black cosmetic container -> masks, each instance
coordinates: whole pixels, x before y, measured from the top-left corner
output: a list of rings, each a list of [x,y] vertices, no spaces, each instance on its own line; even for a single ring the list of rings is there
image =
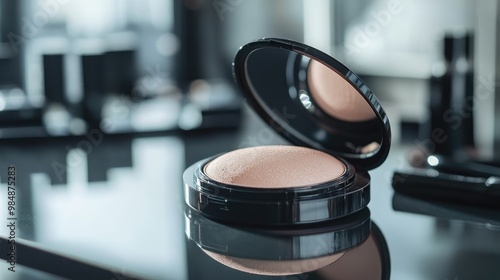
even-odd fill
[[[367,171],[377,167],[384,162],[389,152],[391,135],[389,121],[378,100],[360,78],[340,62],[325,53],[304,44],[282,39],[265,38],[242,46],[235,56],[233,67],[235,81],[240,87],[248,103],[268,125],[294,145],[322,151],[340,160],[346,166],[343,174],[335,179],[315,185],[299,186],[291,188],[256,188],[223,183],[212,179],[205,173],[205,166],[220,155],[200,161],[187,168],[183,175],[186,204],[192,209],[212,219],[231,223],[266,226],[270,225],[283,226],[318,223],[334,220],[364,209],[370,201],[370,177]],[[321,73],[321,78],[312,76],[316,73]],[[320,71],[311,71],[314,66]]]

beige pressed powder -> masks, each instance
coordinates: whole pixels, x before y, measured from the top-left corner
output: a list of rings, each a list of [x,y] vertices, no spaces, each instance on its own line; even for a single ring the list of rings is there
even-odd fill
[[[315,185],[334,180],[341,176],[345,171],[346,168],[344,163],[338,159],[324,152],[308,148],[295,146],[284,146],[277,145],[273,146],[262,146],[245,148],[229,152],[222,155],[209,162],[205,167],[205,174],[211,179],[221,183],[248,187],[269,189],[299,187]]]

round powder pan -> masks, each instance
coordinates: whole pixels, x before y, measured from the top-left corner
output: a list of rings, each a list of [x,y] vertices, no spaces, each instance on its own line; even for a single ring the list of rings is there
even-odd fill
[[[368,171],[384,163],[390,148],[390,127],[388,119],[377,99],[359,77],[337,60],[322,52],[304,44],[282,39],[265,38],[248,44],[239,49],[233,63],[233,74],[248,104],[268,125],[294,145],[280,146],[258,146],[236,150],[199,161],[187,168],[183,175],[186,205],[212,219],[232,223],[259,226],[279,226],[302,225],[332,221],[364,209],[370,201],[370,178]]]
[[[276,188],[256,188],[226,184],[212,179],[205,174],[204,167],[219,156],[215,156],[192,165],[185,171],[184,178],[187,204],[211,218],[221,221],[235,222],[239,224],[260,225],[275,225],[304,224],[338,218],[355,212],[365,207],[369,199],[369,175],[365,172],[359,172],[355,176],[354,167],[346,162],[346,171],[339,177],[333,180],[310,187]]]

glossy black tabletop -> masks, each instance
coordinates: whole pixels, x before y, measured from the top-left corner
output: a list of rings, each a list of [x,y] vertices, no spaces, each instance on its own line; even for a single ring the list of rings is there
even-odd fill
[[[193,162],[229,150],[248,146],[286,143],[251,113],[247,113],[244,125],[238,130],[120,136],[92,135],[87,138],[4,141],[0,142],[0,197],[1,237],[9,238],[7,182],[8,166],[16,167],[16,225],[15,238],[18,243],[16,272],[9,271],[10,264],[3,259],[0,263],[0,279],[221,279],[395,279],[399,280],[436,279],[500,279],[500,212],[420,200],[394,193],[390,181],[394,170],[405,165],[405,148],[394,144],[387,161],[371,172],[371,202],[365,215],[345,222],[348,229],[340,228],[335,224],[326,225],[314,239],[312,228],[284,233],[266,229],[242,228],[197,218],[186,210],[183,198],[182,171]],[[2,239],[2,259],[7,253],[6,241]],[[261,236],[273,236],[268,240]],[[283,262],[273,263],[278,258]]]

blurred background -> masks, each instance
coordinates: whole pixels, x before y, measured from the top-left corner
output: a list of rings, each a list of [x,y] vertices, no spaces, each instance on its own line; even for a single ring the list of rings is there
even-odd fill
[[[125,268],[154,279],[170,275],[173,279],[196,278],[196,270],[189,266],[191,245],[184,244],[181,175],[185,167],[202,158],[240,147],[284,142],[245,105],[232,77],[232,59],[240,46],[263,37],[281,37],[303,42],[332,55],[357,73],[377,96],[390,117],[394,146],[406,144],[424,153],[434,152],[457,158],[495,159],[500,151],[500,100],[497,96],[500,83],[500,3],[496,0],[421,0],[328,1],[280,0],[0,0],[0,161],[2,186],[6,186],[5,169],[13,163],[18,169],[19,236],[77,257],[120,268]],[[429,142],[435,128],[443,128],[451,138],[445,145]],[[386,179],[399,164],[396,160],[381,173],[388,190],[391,184]],[[149,244],[140,242],[145,227],[148,231]],[[400,271],[413,269],[409,264]]]
[[[475,108],[468,133],[474,133],[473,137],[484,154],[493,154],[495,139],[500,139],[500,126],[495,94],[498,84],[498,9],[497,1],[382,1],[301,1],[187,0],[183,1],[149,0],[82,1],[78,0],[28,0],[24,1],[2,1],[0,9],[0,72],[1,138],[80,135],[92,128],[98,128],[106,133],[177,130],[239,126],[240,95],[234,88],[231,73],[232,58],[239,46],[262,37],[283,37],[307,43],[333,55],[362,76],[382,101],[391,118],[396,142],[401,138],[401,128],[413,131],[430,120],[431,113],[430,93],[447,82],[435,78],[451,73],[454,68],[465,69],[468,89],[463,95],[473,99]],[[467,98],[457,98],[447,107],[462,106]]]

